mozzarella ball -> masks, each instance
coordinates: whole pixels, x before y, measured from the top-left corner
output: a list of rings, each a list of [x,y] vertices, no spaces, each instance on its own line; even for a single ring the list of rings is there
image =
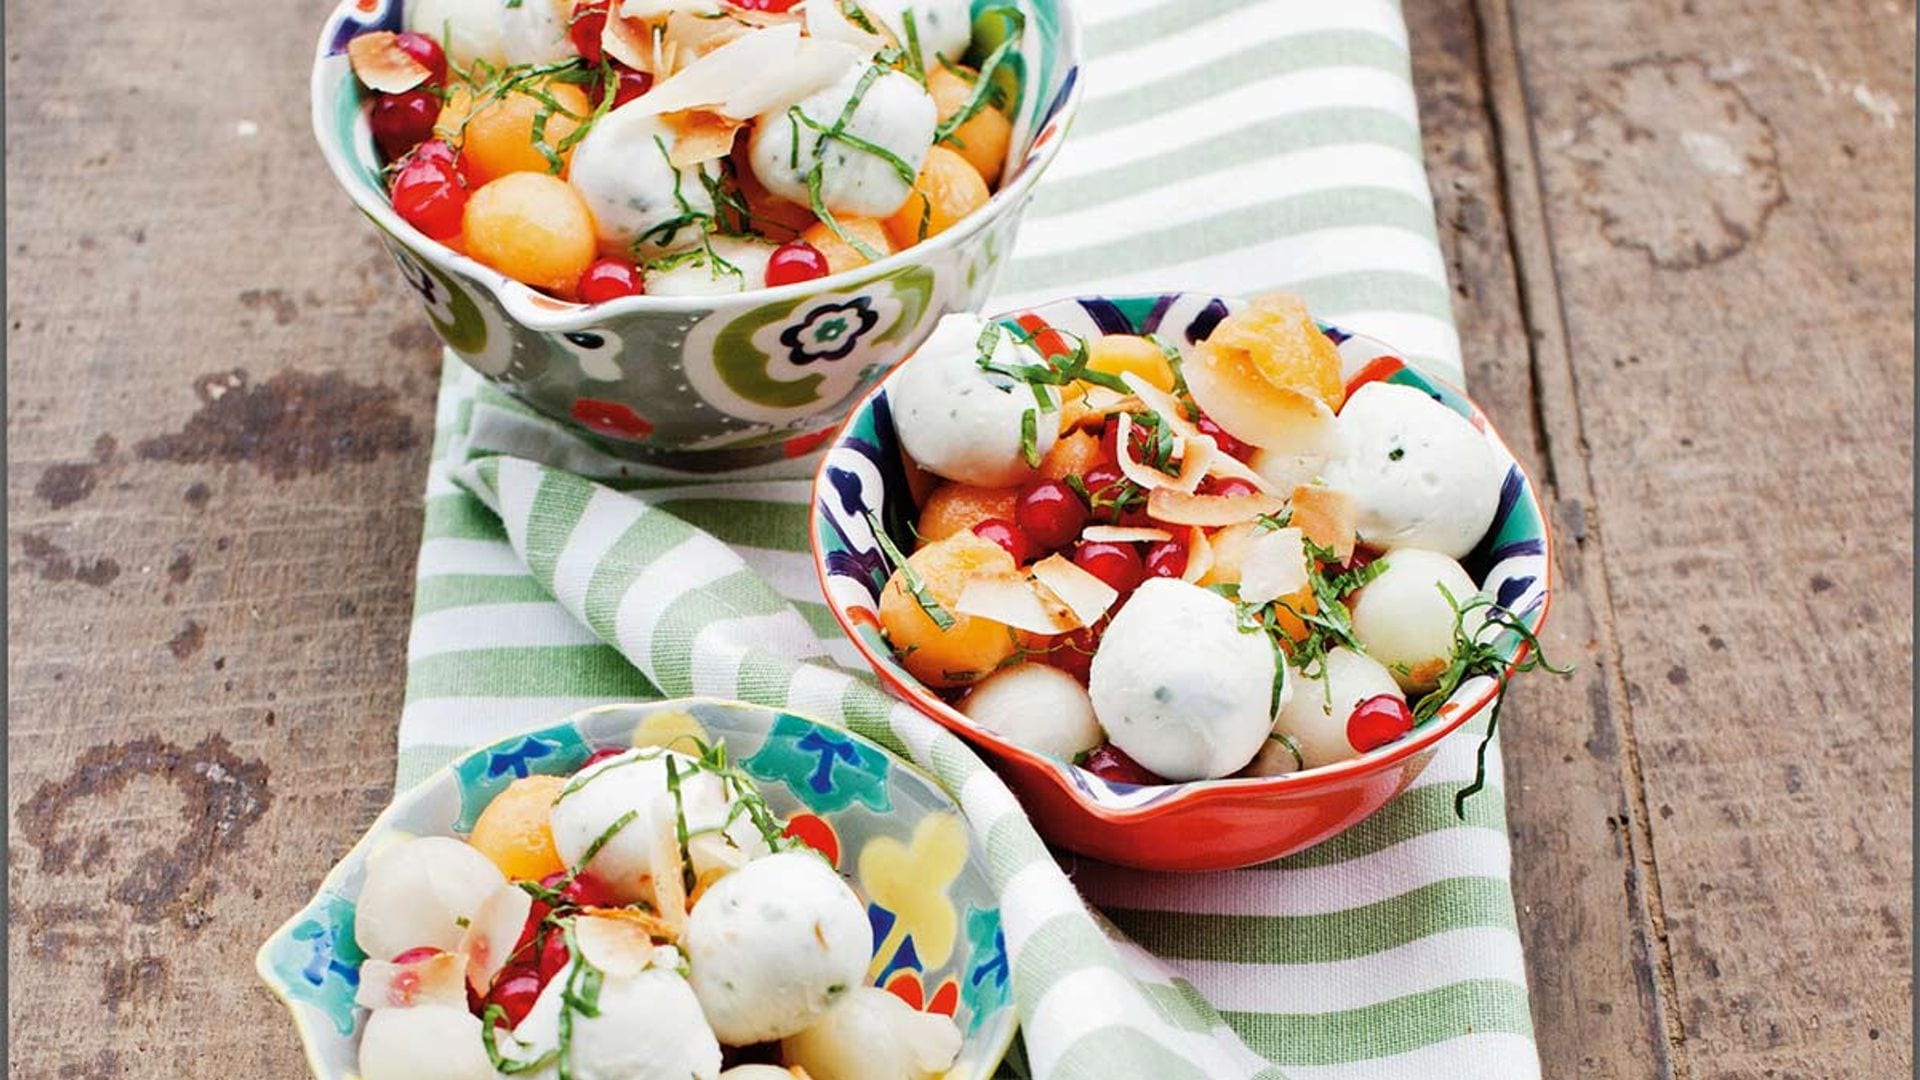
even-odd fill
[[[1328,485],[1351,495],[1355,503],[1359,538],[1377,547],[1418,547],[1458,558],[1472,551],[1493,521],[1506,473],[1484,436],[1467,419],[1413,387],[1377,382],[1365,385],[1348,400],[1336,419],[1341,450],[1323,471]]]
[[[1458,562],[1448,556],[1415,548],[1395,548],[1382,557],[1387,568],[1348,601],[1356,639],[1367,653],[1391,671],[1401,687],[1411,693],[1433,689],[1452,658],[1456,617],[1454,605],[1465,605],[1479,593],[1475,583]],[[1461,616],[1461,627],[1470,637],[1484,622],[1484,609],[1476,608]]]
[[[902,72],[887,70],[858,92],[869,66],[855,65],[836,83],[803,99],[794,107],[823,127],[833,127],[859,92],[858,103],[843,129],[849,134],[883,149],[904,161],[911,174],[903,178],[889,160],[844,140],[827,138],[822,149],[822,132],[796,121],[786,109],[760,116],[753,127],[749,150],[749,166],[760,183],[776,196],[806,207],[811,204],[807,177],[817,161],[822,161],[820,192],[822,202],[833,214],[885,219],[901,207],[932,145],[937,116],[936,105],[920,83]]]
[[[758,238],[714,235],[707,242],[715,259],[710,258],[706,245],[660,259],[645,268],[645,292],[654,296],[694,296],[737,293],[765,287],[766,268],[776,246]]]
[[[697,768],[693,758],[653,748],[629,751],[579,772],[552,807],[549,818],[556,848],[568,866],[578,866],[590,847],[606,838],[584,870],[625,904],[653,898],[656,816],[676,813],[668,789],[667,759],[674,758],[679,778],[680,807],[690,833],[718,827],[727,822],[731,804],[721,778]],[[719,834],[749,858],[768,851],[765,840],[744,814]],[[703,857],[703,848],[692,848],[695,875],[724,863],[718,854]],[[630,811],[634,820],[614,831],[615,826]]]
[[[1140,586],[1114,616],[1092,659],[1088,687],[1097,718],[1112,743],[1147,769],[1172,781],[1222,777],[1243,767],[1260,748],[1273,724],[1271,706],[1277,658],[1265,634],[1241,632],[1234,606],[1221,595],[1177,579],[1154,578]]]
[[[717,1036],[727,1045],[745,1045],[790,1036],[808,1026],[849,990],[860,985],[872,954],[872,933],[863,902],[829,865],[812,851],[792,850],[754,861],[720,878],[700,899],[689,917],[684,941],[691,967],[691,984]]]
[[[507,881],[490,859],[462,841],[448,837],[422,837],[394,843],[371,856],[356,904],[355,937],[362,950],[372,958],[386,960],[415,947],[429,946],[452,952],[465,934],[465,926],[485,898]]]
[[[982,727],[1022,747],[1067,761],[1101,743],[1103,736],[1086,689],[1070,674],[1046,664],[1022,662],[1003,669],[974,686],[960,703],[960,711]]]
[[[597,1017],[571,1010],[569,1053],[573,1080],[718,1080],[722,1062],[720,1046],[688,982],[672,967],[654,966],[629,976],[606,975],[599,991]],[[551,979],[510,1039],[502,1036],[495,1044],[518,1060],[534,1060],[559,1046],[561,998],[573,970],[571,962]],[[527,1080],[557,1080],[557,1064],[549,1064],[541,1069],[519,1074]]]
[[[503,39],[505,6],[499,0],[411,0],[406,4],[405,25],[407,30],[428,36],[440,43],[448,59],[455,65],[465,68],[480,60],[498,67],[507,63]]]
[[[954,63],[961,62],[971,42],[971,6],[968,0],[867,0],[861,5],[864,11],[880,20],[893,34],[903,49],[910,45],[906,16],[911,13],[914,25],[911,40],[917,41],[922,67],[929,72],[937,66],[941,58]]]
[[[690,220],[691,216],[714,214],[714,203],[701,173],[712,179],[718,175],[712,162],[677,169],[668,158],[678,136],[642,101],[634,101],[613,110],[599,120],[573,149],[567,177],[591,209],[601,249],[650,257],[699,241],[701,222]]]
[[[495,1080],[496,1073],[485,1050],[482,1021],[460,1006],[436,1005],[376,1009],[367,1017],[359,1049],[359,1066],[362,1080]]]
[[[782,1041],[782,1061],[805,1070],[809,1076],[829,1080],[930,1080],[946,1071],[958,1056],[963,1037],[950,1017],[918,1011],[885,989],[857,987],[810,1027]]]
[[[1034,412],[1037,457],[1045,457],[1058,439],[1059,399],[1057,387],[1042,387],[1054,411],[1040,411],[1030,385],[980,368],[979,340],[987,322],[972,313],[947,314],[895,377],[888,393],[898,435],[905,450],[921,467],[948,479],[986,487],[1013,487],[1036,475],[1023,454],[1023,416]],[[1040,364],[1039,355],[1004,332],[998,334],[991,361],[1008,369]]]
[[[1274,721],[1273,732],[1291,736],[1305,768],[1313,768],[1350,759],[1361,753],[1348,740],[1348,720],[1358,703],[1380,695],[1403,697],[1391,673],[1375,659],[1344,647],[1330,650],[1325,657],[1325,670],[1323,678],[1309,678],[1290,667],[1287,680],[1298,684]]]
[[[577,55],[568,34],[572,0],[521,0],[520,4],[503,6],[500,13],[502,51],[508,64],[554,64]]]

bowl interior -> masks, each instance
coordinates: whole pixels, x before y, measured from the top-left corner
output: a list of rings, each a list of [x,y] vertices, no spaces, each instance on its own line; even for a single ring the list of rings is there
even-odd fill
[[[991,1075],[1012,1040],[1015,1025],[1001,917],[983,860],[952,801],[928,777],[869,739],[784,712],[732,702],[689,700],[597,708],[474,751],[397,799],[323,882],[316,896],[265,943],[257,959],[258,972],[291,1011],[315,1076],[330,1080],[356,1075],[358,1033],[368,1011],[353,1004],[363,954],[355,944],[352,921],[367,858],[384,843],[415,835],[464,835],[487,803],[517,776],[571,773],[599,748],[665,744],[686,732],[726,744],[729,755],[757,780],[772,809],[790,820],[790,831],[827,855],[867,904],[875,942],[872,980],[923,1009],[951,1014],[966,1037],[951,1080],[978,1080]]]
[[[1068,763],[1023,749],[977,726],[902,668],[885,640],[877,616],[878,597],[888,577],[887,564],[869,523],[877,519],[896,545],[911,551],[918,499],[894,430],[885,382],[856,408],[822,463],[816,485],[811,537],[830,608],[859,648],[889,682],[929,715],[992,750],[1048,769],[1079,798],[1105,813],[1124,814],[1161,808],[1221,785],[1299,789],[1330,777],[1381,768],[1422,748],[1461,724],[1494,696],[1495,680],[1483,676],[1463,683],[1438,713],[1402,739],[1348,761],[1279,777],[1213,780],[1149,787],[1112,783]],[[1368,382],[1386,381],[1418,388],[1468,419],[1484,433],[1506,471],[1496,516],[1484,540],[1461,562],[1481,588],[1537,632],[1548,596],[1548,543],[1542,515],[1526,476],[1480,410],[1459,390],[1421,375],[1376,341],[1321,323],[1340,352],[1349,392]],[[1202,292],[1073,298],[999,316],[1000,323],[1032,335],[1045,351],[1065,351],[1065,335],[1152,334],[1183,347],[1203,340],[1242,301]],[[1511,630],[1497,643],[1510,662],[1519,659],[1525,643]]]
[[[547,296],[425,237],[391,210],[365,108],[366,94],[348,66],[346,42],[366,30],[402,30],[407,0],[340,0],[321,30],[311,82],[313,124],[326,160],[355,202],[381,229],[440,266],[486,284],[519,321],[545,329],[571,331],[571,316],[589,308]],[[955,243],[985,222],[1020,204],[1059,146],[1075,100],[1078,81],[1078,31],[1066,0],[974,0],[974,43],[968,59],[974,63],[1008,37],[1018,36],[995,78],[1013,94],[1012,133],[1005,174],[991,201],[963,224],[921,244]],[[798,293],[833,289],[915,261],[911,249],[872,264],[785,289]],[[702,310],[716,298],[638,297],[616,300],[591,310]],[[1018,8],[1022,20],[1009,20],[999,9]],[[782,290],[755,290],[752,295],[779,295]]]

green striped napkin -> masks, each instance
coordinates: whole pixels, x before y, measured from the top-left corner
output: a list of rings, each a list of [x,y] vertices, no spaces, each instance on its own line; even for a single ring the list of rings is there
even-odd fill
[[[977,832],[991,826],[1031,1070],[1040,1077],[1516,1078],[1538,1077],[1509,881],[1510,856],[1498,783],[1457,820],[1452,796],[1473,777],[1474,731],[1448,739],[1416,786],[1340,839],[1275,864],[1225,874],[1155,875],[1070,860],[1071,888],[993,777],[949,735],[835,669],[860,665],[821,602],[805,539],[811,461],[783,462],[712,481],[635,468],[569,438],[450,361],[438,412],[400,738],[399,783],[410,784],[468,747],[593,704],[687,693],[749,698],[847,722],[928,765],[959,794]],[[1079,292],[1188,288],[1243,293],[1282,287],[1303,293],[1323,317],[1392,342],[1428,371],[1458,381],[1460,360],[1423,168],[1402,17],[1391,2],[1102,0],[1082,5],[1088,52],[1084,110],[1030,212],[994,310]],[[1083,915],[1074,887],[1112,921],[1105,934]]]

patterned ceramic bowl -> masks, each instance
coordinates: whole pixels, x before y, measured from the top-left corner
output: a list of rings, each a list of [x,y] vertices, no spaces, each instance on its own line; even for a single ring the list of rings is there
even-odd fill
[[[353,1004],[363,955],[354,942],[354,912],[367,858],[381,843],[405,836],[466,834],[481,811],[512,779],[532,773],[569,774],[598,749],[663,744],[688,731],[725,744],[731,757],[756,779],[773,810],[790,821],[789,831],[829,857],[866,902],[874,934],[876,982],[920,1008],[953,1016],[966,1038],[949,1080],[985,1080],[1007,1052],[1016,1025],[1000,914],[980,849],[971,842],[954,803],[924,774],[864,737],[775,710],[733,702],[691,700],[600,707],[474,751],[399,797],[323,881],[316,896],[267,940],[256,957],[257,973],[290,1010],[314,1075],[325,1080],[356,1077],[358,1036],[368,1011]]]
[[[1410,784],[1427,765],[1436,744],[1491,702],[1498,687],[1490,676],[1468,680],[1431,719],[1400,740],[1345,762],[1277,777],[1212,780],[1146,787],[1109,782],[1071,764],[1019,747],[977,726],[898,664],[880,629],[875,607],[888,572],[867,517],[874,512],[902,550],[911,550],[915,509],[883,384],[857,407],[824,459],[815,486],[811,528],[816,563],[829,606],[846,632],[892,690],[978,747],[1008,780],[1045,836],[1064,847],[1116,863],[1163,870],[1225,869],[1265,861],[1315,845],[1362,820]],[[1473,422],[1508,469],[1495,520],[1486,538],[1462,563],[1484,589],[1536,631],[1545,616],[1550,588],[1550,540],[1532,485],[1483,414],[1463,393],[1409,369],[1383,344],[1322,324],[1323,332],[1339,347],[1349,391],[1369,382],[1386,381],[1417,387]],[[1191,343],[1203,340],[1238,301],[1207,294],[1079,298],[1000,316],[1002,323],[1044,338],[1049,329],[1085,336],[1112,333],[1154,334]],[[1511,664],[1524,657],[1524,644],[1510,631],[1502,644]]]
[[[1019,85],[1007,176],[987,205],[950,230],[869,266],[805,283],[722,297],[631,297],[589,307],[550,298],[428,238],[395,214],[386,195],[359,85],[346,63],[345,42],[363,30],[400,28],[406,0],[342,0],[322,28],[311,78],[312,122],[325,159],[340,183],[376,228],[445,344],[467,363],[542,413],[591,435],[613,454],[700,471],[740,467],[807,452],[845,415],[847,406],[923,340],[943,313],[979,308],[1002,266],[1035,183],[1057,152],[1079,100],[1079,34],[1066,0],[1017,0],[1025,26],[1009,66]],[[976,24],[976,42],[1007,32],[1008,21],[989,15]]]

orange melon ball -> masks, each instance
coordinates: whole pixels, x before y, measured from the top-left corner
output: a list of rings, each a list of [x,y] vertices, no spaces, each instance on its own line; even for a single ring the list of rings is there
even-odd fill
[[[1244,308],[1220,321],[1206,343],[1213,349],[1237,355],[1273,387],[1318,399],[1337,412],[1344,400],[1342,362],[1337,348],[1311,318],[1304,300],[1294,295],[1277,293],[1253,297]]]
[[[1226,583],[1238,584],[1241,578],[1242,564],[1259,527],[1249,522],[1222,528],[1209,536],[1214,562],[1197,583],[1204,587]],[[1275,612],[1280,628],[1292,639],[1298,641],[1307,637],[1308,628],[1299,616],[1318,613],[1317,600],[1310,584],[1277,600]]]
[[[436,123],[436,131],[458,146],[472,182],[478,185],[514,172],[554,172],[552,162],[535,146],[535,125],[543,111],[547,116],[540,133],[545,143],[566,161],[572,151],[558,152],[560,144],[593,110],[583,89],[571,83],[548,81],[538,87],[538,91],[560,105],[564,111],[553,110],[536,95],[520,90],[476,102],[472,88],[457,86],[449,96]]]
[[[1098,438],[1086,430],[1076,430],[1061,437],[1042,460],[1039,471],[1046,479],[1063,480],[1070,475],[1084,475],[1091,469],[1104,462],[1104,455]]]
[[[991,488],[959,483],[949,483],[935,490],[922,507],[916,527],[924,545],[970,530],[981,521],[997,518],[1012,522],[1019,491],[1013,488]]]
[[[906,671],[929,686],[950,687],[967,685],[992,673],[1016,649],[1016,636],[1011,627],[996,621],[960,613],[955,606],[966,583],[971,577],[1015,572],[1013,558],[999,545],[966,531],[925,546],[906,560],[927,596],[943,614],[944,627],[925,608],[909,586],[906,568],[897,569],[881,594],[877,616]]]
[[[826,223],[817,221],[802,232],[800,238],[825,256],[831,273],[838,273],[866,265],[872,260],[837,235]],[[855,238],[883,257],[893,254],[896,249],[886,228],[877,219],[843,216],[836,218],[841,230]]]
[[[566,868],[556,849],[549,822],[549,810],[567,781],[559,776],[534,775],[514,780],[481,812],[468,839],[469,844],[492,861],[509,880],[536,880]]]
[[[986,203],[991,194],[981,176],[956,151],[937,145],[931,148],[906,202],[885,223],[895,244],[903,249],[946,230]]]
[[[463,241],[470,256],[518,281],[565,296],[571,296],[579,279],[597,253],[593,219],[584,201],[566,181],[542,173],[518,172],[495,179],[472,194],[463,213]]]
[[[1130,371],[1158,389],[1171,393],[1175,385],[1173,369],[1165,353],[1158,345],[1144,337],[1135,335],[1107,334],[1089,340],[1087,344],[1089,360],[1088,367],[1092,370],[1117,376]]]
[[[967,161],[990,187],[997,185],[1011,143],[1011,124],[1006,115],[987,104],[956,129],[946,143]],[[941,64],[928,72],[927,87],[936,104],[939,120],[944,122],[962,109],[973,94],[974,80],[950,70]]]

